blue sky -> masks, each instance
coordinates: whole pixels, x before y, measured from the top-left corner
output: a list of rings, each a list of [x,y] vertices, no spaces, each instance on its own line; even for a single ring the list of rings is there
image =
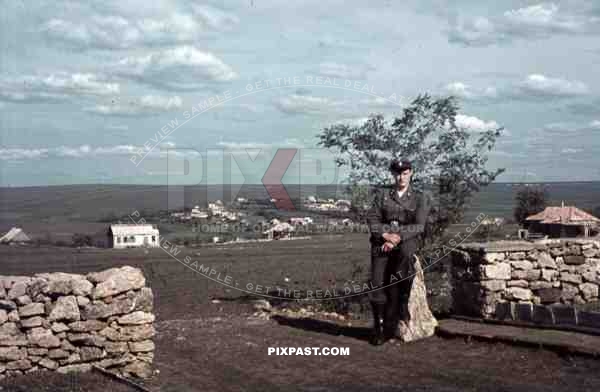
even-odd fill
[[[600,4],[581,0],[546,2],[510,1],[315,1],[288,2],[259,0],[212,2],[174,0],[86,1],[3,1],[0,16],[0,186],[106,183],[162,184],[168,181],[193,184],[203,181],[259,183],[278,148],[307,149],[297,154],[283,181],[293,183],[301,171],[305,182],[329,183],[341,180],[343,173],[335,175],[330,155],[312,149],[322,127],[339,122],[358,124],[371,113],[382,113],[390,118],[419,93],[456,94],[462,101],[458,124],[475,133],[501,125],[506,131],[489,158],[489,168],[507,168],[498,181],[600,181]],[[206,100],[227,97],[225,101],[187,119]],[[188,169],[178,176],[175,168],[185,158]],[[233,157],[231,167],[223,163],[223,156]],[[207,158],[204,171],[199,153]],[[320,155],[320,172],[313,162]],[[174,158],[168,170],[168,153]]]

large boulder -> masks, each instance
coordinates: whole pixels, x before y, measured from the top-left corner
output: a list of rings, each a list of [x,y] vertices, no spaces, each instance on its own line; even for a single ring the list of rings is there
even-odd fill
[[[92,299],[98,299],[116,295],[131,290],[136,290],[145,286],[145,279],[141,270],[140,269],[127,266],[119,268],[113,268],[99,273],[95,273],[88,275],[88,279],[93,282],[97,283],[92,292]]]
[[[408,342],[432,336],[435,332],[438,322],[431,312],[427,300],[427,292],[424,280],[424,276],[419,258],[415,256],[414,265],[414,270],[416,273],[412,282],[407,307],[407,313],[404,320],[400,320],[399,324],[396,331],[396,335],[402,342]]]

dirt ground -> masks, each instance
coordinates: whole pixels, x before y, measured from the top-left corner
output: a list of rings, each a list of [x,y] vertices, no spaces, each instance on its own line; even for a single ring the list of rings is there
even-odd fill
[[[203,313],[212,299],[238,299],[249,294],[212,281],[178,261],[188,256],[200,264],[213,268],[223,276],[228,275],[243,289],[249,284],[289,290],[321,290],[337,288],[338,292],[343,292],[344,283],[354,281],[362,284],[368,280],[369,260],[368,236],[361,234],[342,236],[325,236],[308,240],[282,241],[196,248],[180,247],[176,259],[163,249],[84,249],[45,247],[33,247],[21,248],[0,245],[1,275],[28,275],[44,272],[55,272],[86,273],[124,265],[140,267],[154,293],[155,314],[162,320],[184,318]],[[437,286],[441,276],[428,270],[426,278],[430,287]],[[448,306],[446,298],[440,298],[441,303],[433,308]]]
[[[547,350],[435,337],[409,344],[391,343],[377,348],[367,343],[368,325],[337,326],[321,321],[280,317],[268,320],[252,317],[252,309],[223,303],[210,305],[203,316],[195,319],[161,321],[157,323],[158,332],[155,365],[160,373],[144,384],[151,391],[185,392],[198,391],[394,391],[593,391],[600,385],[600,360],[591,358],[562,356]],[[60,377],[54,376],[43,378],[52,380],[52,390],[40,383],[39,378],[31,375],[2,384],[4,391],[74,391],[105,392],[108,385],[98,383],[103,376],[89,375],[63,376],[64,383],[60,385]],[[268,355],[268,347],[349,347],[349,356],[282,356]],[[110,389],[116,392],[133,390],[120,384]]]

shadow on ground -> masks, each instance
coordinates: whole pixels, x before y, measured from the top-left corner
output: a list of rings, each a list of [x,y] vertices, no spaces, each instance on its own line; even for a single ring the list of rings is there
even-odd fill
[[[292,318],[279,315],[275,315],[270,318],[275,321],[280,325],[291,327],[309,331],[332,335],[349,337],[365,341],[368,341],[371,333],[371,329],[364,327],[343,326],[330,322],[309,318]]]

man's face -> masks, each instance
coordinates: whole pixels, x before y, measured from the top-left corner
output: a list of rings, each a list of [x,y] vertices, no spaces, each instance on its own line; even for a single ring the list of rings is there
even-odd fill
[[[397,186],[404,187],[408,186],[410,183],[411,178],[412,174],[412,170],[410,169],[406,169],[399,173],[393,173],[396,183]]]

